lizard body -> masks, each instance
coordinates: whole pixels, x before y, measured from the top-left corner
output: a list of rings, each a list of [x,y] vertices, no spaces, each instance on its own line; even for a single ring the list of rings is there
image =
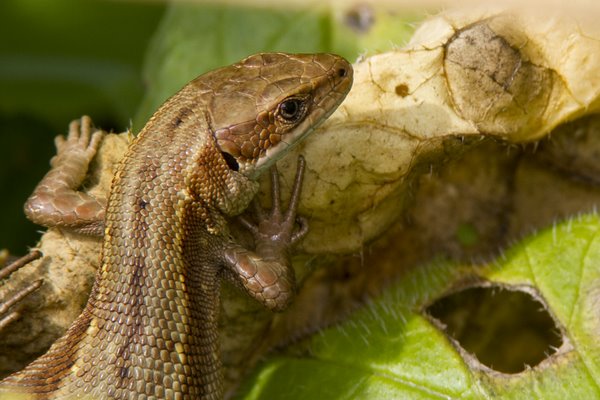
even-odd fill
[[[290,246],[303,235],[293,230],[303,165],[301,161],[289,210],[282,216],[276,197],[270,217],[255,226],[246,223],[255,236],[256,246],[254,253],[238,245],[228,232],[226,217],[242,213],[257,192],[256,178],[327,116],[341,103],[352,83],[352,67],[343,59],[331,54],[297,55],[275,53],[254,55],[238,63],[198,77],[162,105],[131,144],[115,174],[107,204],[77,191],[101,138],[98,133],[91,134],[89,118],[73,124],[68,139],[57,139],[58,153],[49,172],[25,205],[28,217],[47,226],[60,226],[91,234],[103,234],[102,262],[86,307],[62,338],[58,339],[47,352],[24,369],[0,381],[0,393],[23,392],[40,399],[58,399],[87,395],[91,398],[144,399],[218,399],[222,397],[222,380],[217,327],[221,278],[231,280],[271,310],[283,310],[292,300],[295,282],[288,255]],[[274,196],[278,197],[277,174],[272,178]]]

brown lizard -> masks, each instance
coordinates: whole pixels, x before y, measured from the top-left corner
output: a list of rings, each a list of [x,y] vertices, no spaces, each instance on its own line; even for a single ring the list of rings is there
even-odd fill
[[[229,233],[226,217],[243,213],[259,188],[255,179],[338,107],[352,85],[352,67],[345,59],[331,54],[297,55],[272,53],[252,55],[238,63],[210,72],[193,80],[162,105],[131,144],[115,174],[107,203],[78,191],[103,134],[92,132],[89,117],[72,123],[68,138],[57,137],[57,155],[51,162],[52,167],[26,203],[27,216],[40,224],[74,229],[82,233],[103,235],[102,262],[85,310],[47,352],[24,369],[0,381],[0,398],[10,398],[10,393],[25,393],[38,400],[77,397],[131,399],[218,399],[222,397],[222,375],[218,343],[217,324],[221,278],[231,280],[272,311],[284,310],[293,297],[295,282],[288,252],[307,230],[294,228],[304,165],[301,158],[287,212],[280,211],[277,171],[271,171],[273,204],[270,215],[262,214],[257,226],[242,218],[256,239],[254,252],[239,245]]]

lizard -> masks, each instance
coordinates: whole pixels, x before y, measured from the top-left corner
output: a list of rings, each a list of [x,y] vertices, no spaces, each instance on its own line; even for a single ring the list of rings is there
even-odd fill
[[[59,399],[86,396],[93,399],[220,399],[223,395],[223,379],[219,352],[217,323],[221,280],[231,281],[272,311],[284,310],[294,298],[295,280],[290,261],[290,249],[307,231],[306,222],[297,224],[296,214],[305,163],[300,157],[288,209],[283,213],[279,204],[280,191],[275,163],[336,109],[352,87],[352,65],[340,56],[325,53],[315,54],[258,53],[232,65],[209,72],[192,80],[158,109],[129,146],[114,175],[108,200],[96,199],[78,190],[104,133],[92,130],[89,117],[71,123],[68,138],[56,137],[57,154],[51,161],[51,168],[25,204],[26,216],[41,225],[72,229],[79,233],[103,236],[101,263],[88,301],[82,313],[44,355],[0,382],[0,398],[10,398],[8,393],[24,393],[35,399]],[[239,221],[254,235],[255,250],[248,250],[231,235],[227,220],[245,211],[258,191],[257,177],[271,170],[272,210],[268,214],[256,205],[257,224],[242,216]]]

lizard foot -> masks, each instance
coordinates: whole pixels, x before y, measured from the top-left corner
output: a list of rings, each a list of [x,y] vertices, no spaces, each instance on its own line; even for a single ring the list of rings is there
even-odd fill
[[[253,202],[254,213],[259,223],[254,224],[244,217],[239,217],[239,221],[253,234],[257,243],[257,247],[266,246],[277,252],[285,252],[299,241],[308,231],[308,224],[305,218],[297,216],[297,211],[305,167],[305,160],[301,155],[298,159],[296,175],[287,211],[282,212],[280,201],[280,193],[279,176],[276,166],[272,167],[270,171],[271,177],[271,185],[272,207],[268,214],[260,205],[256,199]],[[299,228],[295,229],[298,222]]]
[[[59,165],[66,163],[74,163],[72,167],[80,170],[87,171],[89,163],[96,153],[103,136],[104,132],[100,130],[93,132],[93,127],[91,119],[87,116],[83,116],[80,120],[75,120],[70,123],[67,138],[62,135],[58,135],[55,139],[55,145],[57,149],[57,155],[52,158],[50,162],[52,167],[55,168]]]
[[[22,316],[18,310],[10,311],[12,307],[20,302],[30,294],[38,289],[42,284],[42,279],[35,281],[14,293],[7,299],[2,301],[0,299],[0,330],[4,329],[8,325]],[[0,279],[6,278],[12,273],[33,261],[42,257],[42,253],[38,250],[33,250],[28,254],[1,268],[0,269]],[[6,252],[3,256],[4,260],[0,260],[3,264],[8,255]]]

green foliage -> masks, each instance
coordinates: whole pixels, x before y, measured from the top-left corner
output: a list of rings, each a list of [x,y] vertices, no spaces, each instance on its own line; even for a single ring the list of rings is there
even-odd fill
[[[308,341],[264,363],[247,383],[242,398],[246,400],[267,399],[408,399],[469,398],[474,399],[501,398],[588,399],[600,397],[600,309],[600,217],[595,214],[569,221],[525,240],[515,246],[496,262],[481,266],[467,266],[448,263],[436,263],[411,271],[400,282],[345,323],[317,334]],[[484,367],[473,358],[464,359],[455,342],[447,337],[423,312],[424,308],[446,293],[473,281],[485,282],[515,290],[523,290],[542,301],[563,332],[563,343],[557,351],[538,365],[513,374],[503,374]],[[495,316],[493,312],[488,315],[491,324]],[[510,337],[497,337],[498,342]]]
[[[21,208],[27,197],[48,169],[48,163],[55,151],[53,144],[53,137],[66,131],[70,121],[84,114],[91,115],[96,125],[108,130],[123,130],[127,127],[141,97],[143,89],[140,71],[148,41],[165,7],[158,3],[124,2],[89,0],[2,0],[0,4],[0,89],[0,149],[3,155],[0,159],[0,208],[4,211],[0,236],[0,248],[7,248],[16,254],[24,254],[27,247],[35,244],[39,229],[25,219]]]

